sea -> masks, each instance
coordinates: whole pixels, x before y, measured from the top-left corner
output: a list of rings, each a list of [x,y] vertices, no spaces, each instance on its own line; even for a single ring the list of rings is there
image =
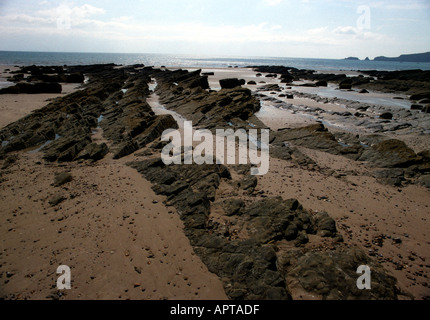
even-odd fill
[[[332,59],[293,58],[279,57],[251,57],[229,56],[204,56],[172,54],[147,54],[125,53],[83,53],[75,52],[71,53],[65,52],[30,52],[0,51],[0,65],[17,66],[39,65],[42,66],[65,66],[114,63],[120,65],[126,65],[143,64],[147,66],[159,67],[196,68],[227,68],[269,65],[285,66],[318,71],[329,71],[338,70],[342,71],[375,70],[387,71],[421,69],[422,70],[430,70],[430,63],[389,62],[385,61],[375,61]]]

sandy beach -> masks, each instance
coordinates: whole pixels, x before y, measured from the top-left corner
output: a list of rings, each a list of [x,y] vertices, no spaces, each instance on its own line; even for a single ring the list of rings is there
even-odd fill
[[[43,299],[59,293],[54,289],[58,276],[55,268],[66,263],[72,270],[72,289],[65,294],[66,299],[115,299],[152,300],[174,299],[185,300],[200,299],[205,300],[226,298],[218,279],[210,273],[194,253],[182,230],[183,226],[174,210],[161,204],[162,199],[153,192],[149,183],[145,181],[131,168],[110,159],[84,169],[81,165],[40,167],[40,154],[23,153],[9,173],[1,177],[7,181],[2,184],[1,200],[2,206],[2,270],[8,270],[2,290],[2,296],[17,299]],[[60,188],[52,186],[56,172],[71,172],[73,181]],[[68,199],[54,208],[48,203],[50,199],[59,195]]]
[[[228,296],[223,285],[223,279],[212,271],[196,252],[186,233],[186,228],[175,206],[166,204],[167,197],[156,193],[151,182],[127,164],[148,159],[158,154],[144,152],[140,149],[116,160],[112,151],[99,161],[46,162],[43,152],[31,148],[11,153],[0,163],[0,253],[0,298],[15,299],[177,300],[226,300]],[[361,162],[296,144],[292,140],[289,144],[315,163],[304,167],[294,157],[290,160],[271,157],[269,174],[258,177],[258,185],[252,193],[240,193],[235,197],[251,204],[258,200],[278,196],[285,200],[295,198],[309,213],[326,212],[334,219],[345,248],[358,247],[378,263],[397,280],[401,292],[400,299],[425,299],[429,298],[430,254],[429,230],[430,194],[429,188],[416,184],[397,186],[382,184],[374,175],[374,169]],[[211,90],[221,91],[220,80],[228,78],[245,79],[245,87],[260,98],[261,108],[254,116],[273,131],[306,127],[324,122],[330,131],[337,132],[344,126],[354,129],[356,134],[376,134],[340,114],[346,111],[357,112],[353,107],[331,101],[317,101],[307,96],[290,98],[279,94],[296,94],[296,88],[281,82],[279,78],[260,76],[252,68],[204,69],[200,73],[215,73],[207,78]],[[64,84],[62,94],[0,94],[0,129],[45,106],[51,101],[82,89],[80,84]],[[404,141],[417,153],[426,149],[428,136],[408,128],[379,133],[387,137]],[[219,224],[237,223],[223,215],[222,202],[231,198],[234,188],[222,181],[212,207],[213,220]],[[72,290],[61,291],[56,289],[56,268],[60,265],[69,265],[72,271]],[[153,94],[147,100],[156,116],[173,115],[179,125],[188,115],[181,115],[179,110],[165,110],[157,95]],[[294,285],[294,279],[286,278],[292,298],[297,300],[323,297],[303,292],[302,287]],[[301,248],[305,252],[331,245],[315,236],[309,236],[310,241]],[[113,151],[112,142],[99,126],[92,136],[92,143],[104,143]],[[65,172],[71,174],[71,179],[60,186],[55,185],[56,174]],[[291,244],[284,239],[277,242],[280,252],[287,251]],[[282,91],[276,92],[262,88],[268,85],[279,85]],[[239,240],[248,236],[244,228],[237,230]],[[372,112],[381,112],[368,109],[369,121],[378,121]],[[0,77],[8,76],[3,66],[0,70]],[[58,204],[52,205],[52,201],[59,198]]]

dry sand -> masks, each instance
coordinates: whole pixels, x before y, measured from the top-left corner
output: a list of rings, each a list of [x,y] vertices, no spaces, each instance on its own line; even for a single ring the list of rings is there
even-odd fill
[[[115,162],[109,155],[103,160],[94,165],[73,163],[45,165],[41,154],[27,150],[17,154],[19,159],[6,170],[2,170],[0,189],[0,273],[1,277],[0,296],[15,299],[38,299],[55,298],[76,299],[131,299],[160,300],[164,299],[187,300],[227,300],[220,279],[211,273],[196,255],[183,231],[183,224],[175,210],[162,204],[163,198],[156,195],[151,188],[151,184],[125,163],[135,159],[132,155]],[[47,104],[48,100],[61,95],[1,95],[0,100],[1,127]],[[57,268],[60,264],[71,267],[72,290],[60,291],[56,290]],[[63,171],[71,172],[73,180],[61,187],[53,187],[55,174]],[[51,206],[48,201],[59,194],[67,199],[56,206]],[[94,141],[103,142],[102,132],[100,128],[93,136]]]
[[[43,299],[57,292],[55,287],[57,278],[56,268],[61,265],[67,265],[71,268],[72,290],[64,291],[66,299],[226,299],[220,279],[211,274],[195,254],[183,231],[183,225],[174,209],[162,205],[162,198],[154,194],[149,183],[124,163],[134,159],[129,157],[116,162],[108,157],[94,165],[71,164],[63,165],[40,165],[42,154],[24,152],[19,155],[19,160],[1,177],[5,180],[0,186],[1,271],[3,284],[0,289],[0,295],[23,299]],[[62,187],[52,186],[56,172],[69,171],[74,179]],[[56,206],[50,206],[49,200],[59,195],[67,199]]]
[[[155,195],[149,182],[125,164],[138,156],[132,155],[116,162],[109,156],[92,166],[77,163],[44,165],[40,153],[19,152],[17,161],[0,176],[5,181],[0,184],[0,232],[1,236],[0,271],[1,277],[0,296],[13,298],[44,299],[53,294],[58,295],[56,288],[56,268],[61,264],[70,265],[72,272],[72,290],[63,292],[68,299],[226,299],[220,279],[211,273],[195,254],[183,231],[183,226],[174,208],[163,206],[163,197]],[[430,192],[423,187],[409,186],[401,189],[382,185],[368,175],[368,168],[345,158],[303,148],[299,149],[312,158],[323,171],[304,170],[290,161],[271,159],[269,174],[259,178],[258,190],[264,190],[266,196],[278,195],[286,199],[297,198],[307,210],[327,211],[336,221],[339,230],[347,242],[360,246],[381,262],[386,269],[398,279],[400,288],[420,299],[430,295],[429,282],[430,271],[429,220]],[[46,104],[46,98],[41,96],[6,96],[0,97],[1,127]],[[274,129],[308,124],[313,122],[300,114],[287,113],[265,103],[259,118]],[[250,69],[204,69],[203,72],[215,71],[215,75],[208,78],[215,90],[220,78],[234,77],[255,80],[255,73]],[[63,171],[71,172],[73,180],[61,187],[52,186],[55,174]],[[62,195],[67,199],[53,207],[47,202],[56,195]],[[92,138],[101,140],[101,130]],[[157,105],[156,97],[152,96],[151,105]],[[278,83],[265,77],[267,83]],[[300,293],[293,293],[294,297],[300,299]],[[25,99],[39,103],[24,103]],[[300,101],[315,105],[315,101]],[[166,112],[160,107],[157,112]]]

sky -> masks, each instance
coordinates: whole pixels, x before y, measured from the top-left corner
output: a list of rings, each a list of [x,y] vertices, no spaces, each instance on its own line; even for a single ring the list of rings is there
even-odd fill
[[[327,58],[340,59],[351,56],[372,59],[376,56],[397,56],[401,54],[430,52],[430,0],[376,0],[372,1],[356,0],[162,0],[4,0],[0,0],[0,50],[13,51],[96,52],[189,54],[209,56],[286,57],[297,58]]]

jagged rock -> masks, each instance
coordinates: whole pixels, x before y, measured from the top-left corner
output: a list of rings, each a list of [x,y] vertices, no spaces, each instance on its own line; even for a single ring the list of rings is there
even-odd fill
[[[314,221],[315,227],[318,231],[317,230],[317,235],[324,237],[333,237],[335,236],[337,232],[336,225],[335,221],[325,212],[319,212],[313,217]]]
[[[299,250],[290,250],[284,253],[279,257],[278,264],[286,279],[287,286],[291,288],[292,293],[296,292],[307,292],[328,300],[397,300],[400,291],[397,286],[397,280],[390,275],[379,265],[373,261],[361,250],[356,248],[346,249],[341,248],[333,251],[323,252],[309,252],[304,254]],[[371,270],[371,290],[359,290],[357,287],[357,281],[358,277],[357,270],[360,265],[368,266]]]
[[[295,240],[301,232],[309,234],[317,234],[326,237],[333,237],[337,234],[334,220],[330,218],[327,214],[315,217],[311,217],[296,200],[284,201],[281,197],[265,199],[257,202],[245,210],[243,214],[246,220],[246,226],[251,237],[263,243],[267,243],[274,240],[280,240],[285,239],[289,241]]]
[[[418,177],[418,182],[419,184],[424,186],[428,188],[430,188],[430,175],[424,175],[419,178]]]
[[[158,76],[157,81],[159,85],[160,102],[167,108],[178,112],[188,119],[192,121],[194,126],[201,126],[209,129],[216,128],[224,128],[228,125],[233,128],[236,127],[242,127],[248,125],[247,120],[257,112],[261,106],[259,101],[253,96],[251,91],[247,88],[235,87],[232,89],[225,89],[215,92],[211,92],[195,89],[194,94],[190,94],[187,88],[182,91],[169,90],[171,85],[169,76],[163,75]],[[185,78],[187,74],[182,75]]]
[[[269,84],[262,86],[256,91],[263,91],[278,92],[282,92],[282,88],[277,84]]]
[[[299,128],[280,130],[273,134],[275,138],[271,145],[282,147],[286,142],[290,142],[295,145],[323,151],[333,154],[347,156],[353,159],[357,159],[362,152],[362,148],[357,140],[354,144],[346,146],[339,144],[335,136],[331,133],[321,124],[317,124]]]
[[[418,93],[411,96],[410,95],[410,100],[417,101],[425,99],[430,99],[430,92],[427,91],[427,92]]]
[[[378,143],[374,145],[370,148],[365,149],[360,157],[359,161],[367,161],[371,162],[373,166],[385,168],[406,167],[413,164],[419,160],[417,154],[411,149],[402,141],[393,139],[389,139]]]
[[[49,204],[52,206],[56,206],[60,204],[61,203],[67,199],[64,196],[60,195],[59,196],[55,196],[49,200]]]
[[[64,73],[64,68],[61,66],[39,66],[33,65],[31,66],[27,66],[20,68],[20,70],[14,72],[21,73],[22,73],[34,75],[49,74]]]
[[[306,83],[299,85],[302,87],[308,87],[315,88],[317,87],[315,83]]]
[[[10,94],[8,93],[17,94],[30,94],[51,93],[62,93],[62,88],[61,84],[57,83],[50,83],[46,82],[32,83],[21,82],[13,86],[6,88],[0,90],[0,94]]]
[[[320,87],[327,87],[328,85],[327,81],[323,80],[321,81],[317,81],[315,84],[315,86]]]
[[[69,172],[62,172],[56,175],[55,176],[53,185],[56,187],[58,187],[63,185],[71,181],[72,181],[73,177],[72,176]]]
[[[418,104],[412,104],[411,106],[411,110],[422,110],[423,108],[423,106]]]
[[[76,160],[82,160],[80,159],[88,160],[92,160],[97,161],[103,159],[109,151],[109,150],[106,144],[104,143],[100,144],[92,143],[88,145],[77,155]]]
[[[18,156],[17,155],[13,155],[11,156],[7,156],[4,162],[2,167],[0,168],[3,170],[7,169],[13,165],[18,160]]]
[[[81,73],[72,73],[74,74],[66,75],[65,80],[66,83],[83,83],[85,79],[84,75]]]
[[[245,80],[240,80],[236,78],[231,78],[227,79],[223,79],[219,80],[220,84],[222,89],[232,89],[236,87],[241,86],[245,84]]]
[[[304,154],[298,150],[294,148],[292,151],[291,156],[292,160],[296,163],[301,166],[317,165],[315,161],[313,160],[308,156]]]
[[[258,178],[255,176],[249,175],[241,181],[239,183],[240,188],[249,192],[250,193],[252,193],[255,189],[258,183]]]
[[[69,74],[59,73],[54,75],[48,74],[39,74],[33,75],[26,80],[36,81],[49,82],[51,83],[54,82],[58,83],[62,82],[67,83],[83,83],[85,79],[84,75],[82,73],[76,72],[77,73]]]
[[[253,300],[258,299],[281,300],[285,300],[290,298],[289,294],[285,287],[284,279],[280,275],[276,268],[276,253],[273,247],[269,245],[262,245],[252,240],[244,241],[232,241],[227,243],[220,238],[215,242],[216,237],[211,237],[212,241],[207,240],[196,243],[197,247],[196,251],[200,255],[210,271],[215,273],[224,279],[224,285],[226,293],[230,299],[237,300]]]
[[[46,147],[41,150],[45,153],[43,157],[46,160],[52,162],[56,161],[63,162],[73,161],[77,156],[92,140],[87,136],[82,136],[76,135],[69,137],[63,137],[52,143]]]
[[[137,141],[139,148],[143,148],[143,147],[161,137],[162,133],[166,130],[171,129],[178,129],[179,127],[176,121],[172,115],[158,115],[152,125],[145,130],[141,135],[137,137]]]
[[[239,199],[228,199],[223,202],[223,208],[227,216],[240,215],[241,211],[241,209],[245,207],[245,204],[243,200]]]
[[[339,85],[339,89],[344,90],[351,90],[352,88],[352,80],[350,79],[349,79],[342,81]]]
[[[290,148],[283,146],[285,145],[278,146],[280,145],[275,145],[270,147],[270,155],[273,157],[280,159],[286,160],[290,160],[292,159],[291,152],[292,154],[292,150]]]
[[[404,174],[404,170],[401,168],[390,168],[392,169],[379,170],[374,173],[374,177],[378,179],[382,183],[398,187],[402,185],[402,183],[405,179]]]
[[[138,150],[138,144],[135,142],[131,140],[127,141],[125,141],[120,143],[113,148],[113,152],[114,154],[113,158],[115,159],[119,159],[129,155],[133,153]]]
[[[393,119],[393,114],[389,112],[386,112],[382,114],[379,117],[382,119],[389,120]]]

